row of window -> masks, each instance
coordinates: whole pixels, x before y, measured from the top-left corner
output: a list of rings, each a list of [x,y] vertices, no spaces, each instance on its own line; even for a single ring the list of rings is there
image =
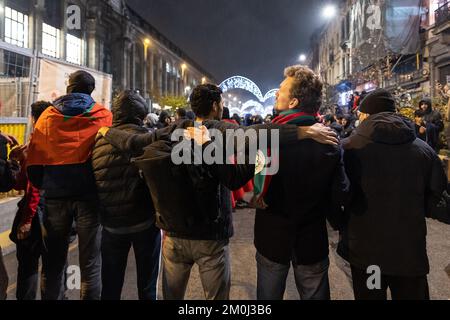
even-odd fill
[[[20,47],[27,48],[29,47],[28,39],[29,25],[29,17],[11,8],[5,7],[5,40],[6,42]],[[42,53],[55,58],[61,58],[61,30],[58,29],[44,23],[43,22],[42,35]],[[66,37],[66,60],[77,65],[81,65],[84,51],[84,44],[83,40],[73,35],[67,34]]]

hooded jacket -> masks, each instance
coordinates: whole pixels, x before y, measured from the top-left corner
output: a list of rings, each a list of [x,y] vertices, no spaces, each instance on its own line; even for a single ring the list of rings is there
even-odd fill
[[[429,145],[437,152],[439,152],[440,146],[440,134],[444,129],[444,123],[441,114],[437,111],[432,109],[432,102],[430,98],[426,98],[420,101],[419,106],[423,104],[427,104],[427,108],[425,114],[422,119],[425,125],[426,129],[426,140]]]
[[[97,138],[92,158],[92,164],[99,198],[102,209],[100,215],[101,222],[106,228],[115,229],[122,229],[144,224],[144,229],[146,222],[152,223],[154,218],[154,208],[149,191],[144,181],[141,177],[138,168],[131,164],[131,159],[135,154],[123,152],[112,146],[104,137]],[[113,128],[132,134],[147,134],[148,130],[143,127],[143,120],[149,112],[145,100],[137,94],[125,93],[115,100],[113,106]]]
[[[44,192],[44,197],[53,199],[68,198],[84,200],[96,199],[96,189],[90,159],[96,135],[100,127],[111,125],[111,113],[102,106],[96,103],[89,94],[73,93],[57,99],[54,103],[54,107],[48,108],[41,116],[36,126],[30,143],[29,156],[27,162],[29,178],[33,185]]]
[[[337,251],[354,266],[364,271],[370,266],[375,265],[381,268],[382,274],[394,276],[423,276],[429,273],[429,265],[426,246],[427,227],[425,217],[432,217],[447,185],[447,180],[442,163],[434,151],[425,142],[416,138],[414,124],[402,116],[392,113],[380,113],[371,116],[358,127],[354,135],[343,141],[345,166],[352,187],[352,198],[345,210],[345,216],[341,227],[342,239]]]

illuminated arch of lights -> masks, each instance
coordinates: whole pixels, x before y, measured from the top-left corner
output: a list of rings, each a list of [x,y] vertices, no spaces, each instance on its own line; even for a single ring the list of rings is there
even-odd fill
[[[251,80],[245,77],[241,76],[234,76],[229,78],[222,82],[219,86],[224,93],[234,89],[241,89],[247,91],[251,93],[262,103],[264,103],[271,98],[274,97],[278,89],[273,89],[266,93],[264,97],[259,87]]]
[[[273,110],[273,105],[264,105],[254,100],[250,100],[243,104],[240,110],[240,114],[242,115],[247,114],[258,114],[264,117],[269,114],[272,114]]]

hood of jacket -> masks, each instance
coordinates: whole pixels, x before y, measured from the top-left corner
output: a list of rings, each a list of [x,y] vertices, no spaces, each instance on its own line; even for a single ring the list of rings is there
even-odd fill
[[[74,94],[69,94],[61,97],[54,101],[54,105],[56,109],[64,115],[73,117],[78,116],[88,111],[92,108],[95,103],[94,99],[90,95],[78,93],[72,93]]]
[[[124,124],[132,124],[140,126],[144,126],[144,120],[149,112],[147,104],[144,98],[136,93],[126,92],[120,95],[114,100],[112,108],[113,116],[113,125],[116,126]]]
[[[408,119],[398,114],[386,112],[373,115],[368,118],[360,124],[356,131],[356,135],[362,136],[374,142],[389,145],[400,145],[410,143],[416,139],[415,124]]]
[[[423,105],[421,104],[426,104],[427,106],[427,110],[424,112],[427,114],[431,113],[433,111],[432,106],[432,100],[429,98],[425,98],[423,99],[419,102],[419,106]]]

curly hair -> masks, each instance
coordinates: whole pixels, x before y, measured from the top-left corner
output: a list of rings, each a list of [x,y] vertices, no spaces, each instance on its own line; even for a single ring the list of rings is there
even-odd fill
[[[315,74],[312,70],[305,66],[299,65],[291,66],[285,69],[285,76],[288,77],[294,78],[290,94],[291,94],[291,98],[295,98],[299,100],[299,104],[298,109],[308,113],[317,113],[322,103],[322,97],[323,83],[318,75]]]
[[[43,101],[37,101],[31,105],[31,115],[34,120],[37,121],[45,110],[53,105],[52,104],[51,102]]]
[[[190,101],[191,107],[195,114],[199,117],[206,117],[210,115],[213,109],[214,102],[220,103],[222,99],[221,95],[223,94],[222,90],[218,86],[211,84],[202,84],[195,87],[190,97]]]

